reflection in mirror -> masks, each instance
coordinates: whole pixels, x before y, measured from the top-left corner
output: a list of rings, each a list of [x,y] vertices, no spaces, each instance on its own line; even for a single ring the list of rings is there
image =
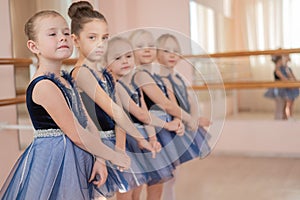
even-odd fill
[[[214,58],[214,63],[205,63],[203,59],[197,58],[194,59],[195,65],[202,75],[208,77],[212,76],[210,69],[212,64],[218,66],[219,70],[222,75],[224,83],[239,82],[270,82],[274,81],[274,76],[275,66],[271,59],[271,55],[265,55],[263,56],[220,58]],[[257,88],[250,88],[226,90],[227,109],[226,107],[227,115],[227,119],[262,119],[269,120],[275,118],[275,99],[267,98],[266,99],[265,94],[268,89],[267,87],[262,87],[258,86]],[[293,106],[293,119],[300,119],[300,98],[295,98]],[[297,75],[300,74],[300,68],[293,63],[293,58],[295,54],[291,54],[291,60],[288,64],[297,78]],[[195,73],[195,85],[201,85],[204,83],[203,78],[197,73]],[[201,89],[198,93],[203,95],[203,91]],[[214,79],[210,81],[214,84]],[[300,80],[299,76],[298,80]]]
[[[209,1],[200,1],[190,0],[190,25],[191,39],[196,42],[209,53],[226,52],[233,52],[239,50],[274,50],[280,47],[284,49],[299,48],[300,42],[297,20],[300,16],[296,6],[300,3],[293,0],[293,7],[291,1],[269,1],[262,4],[259,0],[245,0],[241,1],[221,0],[216,4]],[[241,55],[239,56],[214,58],[215,63],[219,68],[225,82],[240,81],[274,81],[274,74],[275,66],[271,59],[271,55],[265,55],[245,56]],[[262,88],[250,89],[226,90],[227,96],[227,114],[229,118],[241,119],[250,118],[256,119],[259,118],[271,120],[275,118],[275,100],[267,98],[264,95],[268,88]],[[300,80],[300,53],[290,54],[291,59],[288,65],[292,70],[297,80]],[[210,63],[203,62],[203,59],[197,58],[194,63],[202,73],[210,77]],[[293,102],[294,119],[299,119],[300,107],[299,97]],[[196,84],[200,84],[204,81],[200,77],[196,75]],[[192,50],[194,54],[201,54],[196,47]],[[233,6],[240,9],[231,9]]]

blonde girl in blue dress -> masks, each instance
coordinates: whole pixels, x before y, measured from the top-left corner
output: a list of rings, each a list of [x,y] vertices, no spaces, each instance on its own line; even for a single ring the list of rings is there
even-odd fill
[[[133,80],[134,82],[143,93],[144,98],[148,108],[152,112],[158,117],[166,121],[175,120],[180,120],[183,130],[186,124],[188,130],[196,131],[198,128],[198,120],[193,118],[191,115],[178,106],[176,102],[174,102],[170,99],[170,95],[165,84],[159,74],[160,70],[160,66],[156,63],[156,42],[151,32],[143,29],[138,29],[132,33],[129,37],[134,49],[136,65],[139,70]],[[163,147],[163,151],[170,157],[174,166],[177,166],[193,158],[196,153],[197,148],[190,148],[191,143],[186,141],[187,137],[182,134],[177,134],[174,132],[170,132],[164,129],[156,129],[157,136]],[[174,191],[175,178],[164,184],[164,195],[171,199],[174,199]],[[185,122],[185,125],[181,122]]]
[[[179,129],[180,125],[177,121],[165,122],[149,112],[141,92],[134,84],[133,79],[135,75],[135,68],[133,50],[131,44],[127,39],[120,37],[113,37],[108,42],[108,48],[104,57],[108,68],[113,74],[116,81],[116,92],[120,94],[122,105],[136,126],[146,139],[147,138],[154,148],[160,152],[161,146],[157,139],[154,127],[164,128],[170,131],[177,131],[180,135],[179,131],[184,131]],[[149,152],[135,148],[137,146],[133,144],[130,148],[132,153],[136,155],[141,162],[149,176],[149,180],[147,183],[147,199],[160,199],[157,193],[153,194],[153,188],[161,187],[163,182],[170,180],[173,176],[174,167],[169,164],[173,162],[168,157],[163,154],[157,153],[155,159],[150,157]],[[127,199],[138,199],[140,191],[140,187],[128,194]],[[127,135],[127,139],[128,143],[134,143],[133,138],[129,135]]]
[[[25,26],[25,32],[28,37],[27,45],[30,51],[34,53],[38,59],[38,68],[31,81],[27,89],[26,96],[26,104],[35,130],[33,141],[20,157],[11,172],[0,192],[0,199],[16,199],[20,200],[27,199],[33,200],[37,199],[51,199],[60,200],[73,199],[84,200],[96,198],[99,196],[93,185],[94,184],[98,187],[104,183],[106,179],[106,168],[103,164],[104,159],[109,161],[113,164],[123,167],[128,168],[130,164],[129,157],[122,153],[115,152],[102,143],[98,138],[97,130],[95,126],[87,115],[77,92],[76,86],[68,74],[64,73],[61,77],[61,69],[62,61],[72,55],[73,45],[69,28],[64,18],[58,12],[45,10],[37,13],[29,19]],[[95,179],[96,175],[100,175],[100,179]]]
[[[193,93],[188,91],[187,87],[183,78],[179,73],[176,73],[175,69],[174,69],[181,59],[181,50],[179,42],[175,36],[171,34],[162,34],[157,40],[157,61],[160,65],[160,71],[159,73],[163,79],[167,87],[170,92],[170,98],[180,106],[180,107],[193,116],[193,118],[198,119],[199,125],[197,132],[191,132],[187,130],[188,132],[187,134],[191,137],[192,141],[196,146],[198,152],[198,156],[202,158],[206,156],[210,153],[210,149],[207,140],[209,135],[203,127],[207,127],[212,123],[206,118],[200,116],[199,109],[197,106],[197,97]]]

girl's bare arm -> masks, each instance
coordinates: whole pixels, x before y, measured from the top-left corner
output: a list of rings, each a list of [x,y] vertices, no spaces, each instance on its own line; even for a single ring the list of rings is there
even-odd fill
[[[125,109],[139,120],[145,124],[154,126],[169,129],[167,130],[172,129],[172,128],[176,130],[176,127],[172,126],[172,124],[167,123],[164,121],[160,119],[148,111],[147,107],[144,101],[143,97],[142,95],[140,99],[141,103],[141,107],[138,106],[131,98],[127,92],[121,84],[116,84],[116,90],[120,97],[124,109]]]
[[[99,135],[89,131],[81,126],[73,112],[70,109],[61,91],[52,81],[48,80],[44,80],[37,83],[33,91],[32,97],[34,102],[42,106],[49,114],[55,122],[60,128],[70,139],[74,144],[96,156],[108,160],[117,165],[128,168],[130,164],[130,158],[114,151],[101,142]]]
[[[99,85],[96,79],[88,69],[83,67],[79,67],[74,70],[72,75],[76,81],[77,84],[81,90],[82,90],[100,107],[115,121],[117,125],[123,129],[129,134],[135,138],[139,143],[143,144],[143,147],[153,152],[155,151],[151,147],[136,128],[127,115],[124,111],[123,108],[116,104],[108,95]]]
[[[95,78],[88,69],[80,67],[77,69],[75,69],[73,74],[72,75],[76,81],[78,86],[82,90],[100,107],[114,120],[117,124],[118,125],[128,133],[137,138],[141,138],[141,136],[139,132],[132,123],[122,108],[113,101],[109,96],[99,85],[96,79]]]
[[[146,93],[149,98],[169,114],[182,120],[193,130],[196,130],[198,125],[197,120],[193,119],[191,115],[190,115],[179,107],[178,105],[167,98],[161,90],[156,84],[152,78],[148,73],[141,71],[139,71],[135,77],[135,82],[137,83],[138,87],[142,89],[144,93]]]

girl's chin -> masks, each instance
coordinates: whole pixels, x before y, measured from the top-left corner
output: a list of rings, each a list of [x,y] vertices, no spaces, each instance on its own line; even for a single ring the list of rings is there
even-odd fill
[[[90,56],[89,59],[90,60],[94,62],[98,62],[102,61],[102,58],[104,57],[100,56]]]

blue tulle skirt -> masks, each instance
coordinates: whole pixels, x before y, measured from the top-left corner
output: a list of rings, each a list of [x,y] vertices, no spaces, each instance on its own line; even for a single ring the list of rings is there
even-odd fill
[[[209,154],[211,150],[208,143],[208,139],[209,135],[204,128],[199,127],[197,131],[193,132],[186,129],[184,136],[178,136],[175,132],[171,132],[164,129],[157,129],[157,136],[163,147],[163,151],[167,154],[173,165],[175,167],[191,160],[198,158],[203,158]],[[152,111],[156,116],[163,120],[167,122],[172,120],[171,116],[163,112]]]
[[[287,100],[295,100],[299,95],[299,88],[269,88],[264,94],[265,97],[273,99],[277,98],[281,98]]]
[[[94,161],[93,156],[75,145],[63,134],[53,137],[41,137],[35,138],[29,147],[24,152],[15,164],[0,193],[0,199],[5,199],[9,200],[16,199],[20,200],[27,199],[33,200],[46,199],[60,200],[71,199],[92,199],[97,197],[100,195],[94,189],[94,185],[88,182]]]
[[[129,157],[135,157],[135,159],[139,162],[142,167],[142,169],[145,171],[141,172],[146,174],[148,178],[147,183],[147,185],[152,185],[165,182],[173,178],[173,172],[174,168],[171,164],[170,166],[170,161],[167,155],[162,153],[161,152],[157,153],[155,158],[152,158],[152,156],[151,152],[145,149],[140,149],[135,139],[129,135],[127,135],[127,139],[128,155],[132,155]],[[148,140],[148,135],[145,129],[142,125],[136,125],[137,128],[140,132],[144,138]]]
[[[194,142],[194,137],[191,137],[191,135],[185,134],[183,136],[179,136],[174,132],[167,131],[166,129],[156,128],[157,133],[157,137],[161,144],[162,144],[163,150],[162,150],[169,158],[173,166],[174,167],[198,157],[199,157],[199,151],[200,151],[198,147]],[[156,116],[165,121],[168,122],[172,120],[171,116],[161,111],[157,111],[153,112]]]
[[[211,136],[203,127],[200,127],[196,130],[198,131],[193,132],[188,130],[186,130],[185,135],[192,139],[193,143],[191,146],[193,149],[197,149],[198,154],[197,157],[201,158],[201,159],[206,157],[206,156],[210,154],[211,150],[208,141]]]
[[[129,169],[122,172],[118,170],[116,166],[115,166],[109,162],[106,162],[108,172],[108,176],[106,181],[104,185],[103,185],[96,189],[104,196],[108,198],[113,196],[117,192],[123,193],[136,188],[148,182],[148,176],[143,168],[141,164],[137,159],[134,154],[128,154],[131,160],[131,165]],[[101,138],[104,144],[113,149],[114,149],[116,142],[116,136],[110,136],[108,137],[103,137]],[[129,147],[132,148],[132,146],[136,145],[135,150],[138,152],[142,151],[137,147],[137,143],[128,143],[127,141],[126,148],[126,152],[129,152]]]

